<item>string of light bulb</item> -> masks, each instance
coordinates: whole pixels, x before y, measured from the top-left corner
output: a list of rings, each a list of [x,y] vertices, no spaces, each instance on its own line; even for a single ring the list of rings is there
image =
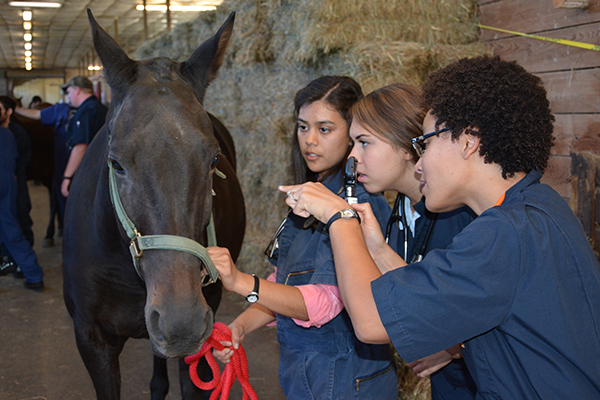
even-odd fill
[[[33,56],[32,47],[32,41],[33,37],[32,32],[33,12],[29,10],[24,10],[22,15],[23,21],[24,34],[23,37],[25,42],[24,47],[24,55],[25,69],[29,71],[32,69],[32,54]]]

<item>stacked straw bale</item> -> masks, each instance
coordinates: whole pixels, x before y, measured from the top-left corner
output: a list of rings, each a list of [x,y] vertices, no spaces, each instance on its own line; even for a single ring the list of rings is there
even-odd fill
[[[214,34],[231,11],[237,11],[234,31],[220,75],[209,87],[205,101],[205,108],[222,120],[232,133],[238,154],[238,172],[245,198],[248,219],[243,249],[237,264],[240,269],[265,277],[273,270],[262,253],[287,210],[276,185],[292,182],[289,166],[290,137],[293,126],[293,98],[296,92],[313,79],[326,74],[349,75],[358,80],[366,93],[376,88],[398,81],[421,84],[429,73],[463,57],[485,54],[487,50],[478,40],[477,0],[226,0],[216,11],[202,13],[195,21],[176,26],[173,31],[139,47],[135,56],[139,59],[164,56],[180,61],[185,60],[199,44]],[[427,383],[408,373],[404,383],[408,389],[399,398],[424,399],[428,396]]]

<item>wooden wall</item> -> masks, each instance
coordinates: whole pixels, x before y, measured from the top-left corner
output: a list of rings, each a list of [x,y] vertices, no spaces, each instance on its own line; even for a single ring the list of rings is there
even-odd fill
[[[572,47],[545,41],[482,29],[482,40],[493,49],[494,53],[508,60],[515,60],[525,68],[542,79],[548,92],[552,110],[556,117],[555,131],[556,143],[552,151],[550,167],[545,173],[544,181],[552,186],[567,200],[571,199],[572,153],[589,151],[600,155],[600,52]],[[552,0],[480,0],[481,24],[513,31],[600,45],[600,0],[591,0],[587,9],[563,9],[555,8]]]

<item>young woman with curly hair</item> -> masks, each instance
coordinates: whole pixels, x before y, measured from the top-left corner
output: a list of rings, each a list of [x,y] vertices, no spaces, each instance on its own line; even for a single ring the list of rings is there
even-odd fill
[[[377,265],[384,262],[401,266],[406,265],[381,239],[369,234],[375,225],[368,205],[352,205],[360,212],[361,221],[336,217],[349,205],[318,184],[279,187],[283,192],[291,191],[295,198],[286,200],[297,215],[311,215],[328,224],[341,295],[358,337],[368,343],[392,343],[403,359],[409,362],[460,343],[463,357],[477,386],[479,399],[600,399],[600,266],[575,215],[559,194],[539,181],[548,162],[554,121],[541,80],[515,63],[488,56],[458,61],[431,75],[424,87],[425,107],[429,110],[423,124],[423,135],[414,142],[421,157],[415,167],[428,210],[445,212],[467,205],[479,216],[452,240],[448,248],[429,252],[422,261],[381,274]]]

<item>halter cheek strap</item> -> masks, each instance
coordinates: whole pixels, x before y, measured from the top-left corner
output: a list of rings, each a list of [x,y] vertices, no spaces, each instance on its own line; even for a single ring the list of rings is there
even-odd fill
[[[118,188],[116,182],[116,174],[113,166],[109,159],[108,163],[109,169],[109,188],[111,201],[116,211],[119,220],[128,237],[131,241],[129,247],[135,270],[142,280],[143,279],[139,268],[139,258],[142,257],[144,250],[173,250],[187,252],[199,258],[207,268],[209,280],[203,282],[203,286],[216,282],[219,276],[219,273],[208,255],[206,248],[195,241],[185,237],[170,235],[154,235],[142,236],[128,216],[124,209],[118,192]],[[212,212],[207,228],[208,246],[216,246],[216,236]],[[224,179],[225,175],[219,171],[218,176]]]

